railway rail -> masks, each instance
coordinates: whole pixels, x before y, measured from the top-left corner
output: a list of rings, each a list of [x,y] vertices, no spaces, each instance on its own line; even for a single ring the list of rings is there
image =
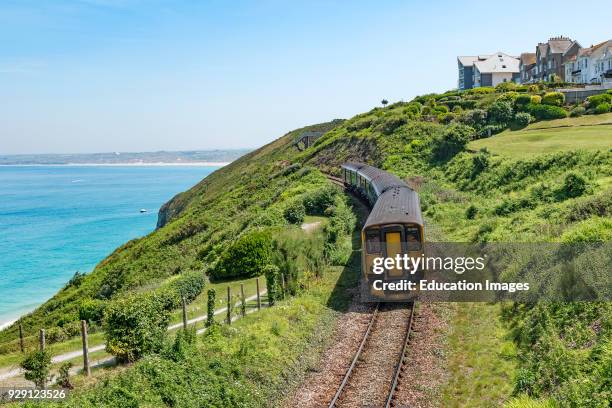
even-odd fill
[[[329,404],[329,408],[348,406],[357,406],[354,401],[367,401],[362,394],[366,394],[373,406],[384,406],[388,408],[396,407],[396,394],[406,373],[407,356],[413,323],[415,306],[414,302],[401,307],[397,304],[389,304],[377,303],[372,314],[369,323],[358,348],[333,398]],[[403,320],[399,325],[403,325],[404,333],[397,333],[399,329],[388,322],[398,323],[397,320]],[[381,372],[375,372],[369,364],[368,360],[372,361]],[[367,385],[373,386],[376,390],[372,393],[367,389]],[[380,319],[386,312],[388,314],[384,319]],[[402,312],[409,312],[406,317]]]

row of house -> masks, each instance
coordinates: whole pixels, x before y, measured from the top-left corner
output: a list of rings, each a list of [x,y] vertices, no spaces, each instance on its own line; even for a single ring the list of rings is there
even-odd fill
[[[612,87],[612,39],[584,49],[578,42],[566,37],[560,36],[551,38],[546,42],[537,45],[534,53],[523,53],[518,57],[499,52],[490,55],[464,56],[457,57],[459,74],[458,85],[460,90],[483,86],[494,86],[502,82],[513,81],[519,83],[531,83],[539,81],[551,81],[556,78],[566,82],[581,84],[601,84],[605,87]]]

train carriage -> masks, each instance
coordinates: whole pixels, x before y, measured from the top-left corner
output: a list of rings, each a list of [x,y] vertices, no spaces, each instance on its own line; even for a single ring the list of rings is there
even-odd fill
[[[346,186],[364,197],[370,204],[372,210],[364,225],[361,235],[362,243],[362,273],[368,282],[377,279],[383,279],[387,282],[397,281],[411,278],[410,271],[394,267],[384,270],[383,274],[374,274],[374,259],[379,258],[394,258],[399,254],[402,258],[405,253],[410,257],[416,257],[421,256],[425,239],[424,227],[418,194],[398,177],[374,167],[357,163],[347,163],[342,166],[343,179]],[[370,284],[370,295],[381,296],[383,293],[376,293]]]

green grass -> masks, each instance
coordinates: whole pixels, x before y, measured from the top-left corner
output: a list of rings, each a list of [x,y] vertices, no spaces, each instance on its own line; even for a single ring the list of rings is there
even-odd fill
[[[597,125],[612,124],[612,113],[605,113],[607,114],[593,115],[586,115],[579,117],[571,117],[560,119],[536,122],[529,125],[525,130],[530,130],[551,128],[573,126],[588,126]]]
[[[499,317],[500,310],[499,305],[492,305],[481,303],[460,303],[455,305],[456,313],[452,321],[452,329],[448,341],[449,352],[448,365],[449,382],[443,387],[440,406],[449,407],[500,407],[512,391],[514,374],[516,369],[514,358],[516,351],[512,342],[506,339],[506,330],[502,327]]]
[[[495,154],[516,158],[563,151],[581,150],[600,150],[609,149],[612,145],[612,125],[600,125],[596,126],[580,126],[513,131],[507,130],[490,138],[480,139],[469,143],[468,148],[474,150],[485,148]]]

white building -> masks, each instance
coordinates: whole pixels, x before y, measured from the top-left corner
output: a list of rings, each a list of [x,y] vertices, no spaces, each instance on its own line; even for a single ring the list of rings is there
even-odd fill
[[[566,81],[575,83],[612,85],[612,40],[609,40],[587,48],[580,49],[575,59],[566,62],[565,67]]]
[[[495,86],[500,83],[513,81],[518,82],[520,79],[519,59],[501,52],[498,52],[483,60],[478,60],[474,62],[473,82],[474,87],[489,86]]]

